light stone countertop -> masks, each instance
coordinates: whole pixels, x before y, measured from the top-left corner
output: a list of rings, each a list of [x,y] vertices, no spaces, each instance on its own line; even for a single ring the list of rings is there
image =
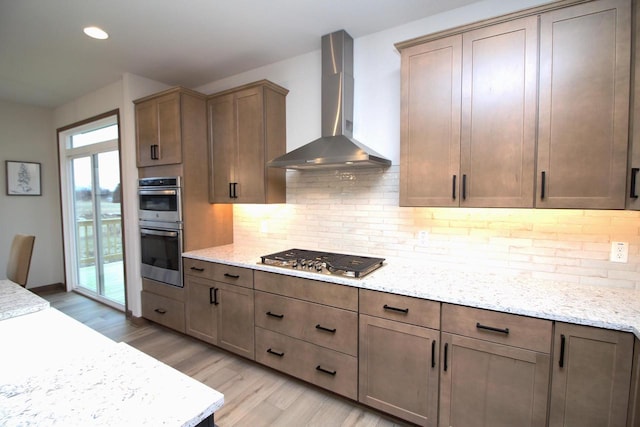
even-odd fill
[[[0,354],[0,426],[122,426],[126,425],[147,426],[194,426],[223,406],[224,395],[124,343],[117,343],[50,307],[41,311],[0,321],[3,350]]]
[[[288,269],[260,264],[260,256],[285,250],[290,248],[264,246],[260,248],[234,244],[186,252],[185,257],[334,283],[455,304],[596,327],[631,332],[640,339],[640,291],[618,288],[602,288],[543,280],[516,273],[495,274],[488,271],[477,271],[477,267],[445,266],[426,262],[420,264],[408,263],[403,260],[386,258],[384,266],[361,279],[349,278]]]
[[[0,320],[2,320],[35,312],[45,309],[49,307],[49,302],[19,285],[7,279],[0,279]]]

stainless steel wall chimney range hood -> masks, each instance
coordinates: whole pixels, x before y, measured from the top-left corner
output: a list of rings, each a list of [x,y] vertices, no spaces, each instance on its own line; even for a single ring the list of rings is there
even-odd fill
[[[275,167],[291,169],[324,169],[367,167],[387,167],[391,165],[390,161],[357,140],[353,139],[353,102],[354,98],[353,59],[353,38],[343,30],[322,36],[322,137],[266,163],[270,167]]]

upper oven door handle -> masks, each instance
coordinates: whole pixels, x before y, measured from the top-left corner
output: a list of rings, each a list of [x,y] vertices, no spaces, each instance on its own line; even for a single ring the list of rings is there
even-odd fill
[[[159,195],[177,195],[177,190],[173,189],[168,189],[164,190],[138,190],[138,194],[141,195],[146,195],[150,196]]]
[[[164,231],[160,230],[144,229],[140,229],[141,234],[144,235],[154,235],[166,237],[177,237],[179,232],[175,231]]]

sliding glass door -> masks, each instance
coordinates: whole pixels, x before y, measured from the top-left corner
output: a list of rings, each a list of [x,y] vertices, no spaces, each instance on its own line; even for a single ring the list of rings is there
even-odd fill
[[[116,116],[67,130],[60,136],[64,144],[64,173],[61,179],[63,183],[63,213],[65,225],[65,259],[68,287],[122,309],[125,305],[124,249],[122,239],[122,229],[120,171],[120,159],[118,147],[118,127]]]

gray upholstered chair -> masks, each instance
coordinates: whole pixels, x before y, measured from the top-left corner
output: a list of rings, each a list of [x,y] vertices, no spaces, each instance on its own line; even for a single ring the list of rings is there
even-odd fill
[[[35,238],[35,236],[30,235],[16,234],[13,240],[10,251],[6,274],[8,279],[25,287],[27,282]]]

